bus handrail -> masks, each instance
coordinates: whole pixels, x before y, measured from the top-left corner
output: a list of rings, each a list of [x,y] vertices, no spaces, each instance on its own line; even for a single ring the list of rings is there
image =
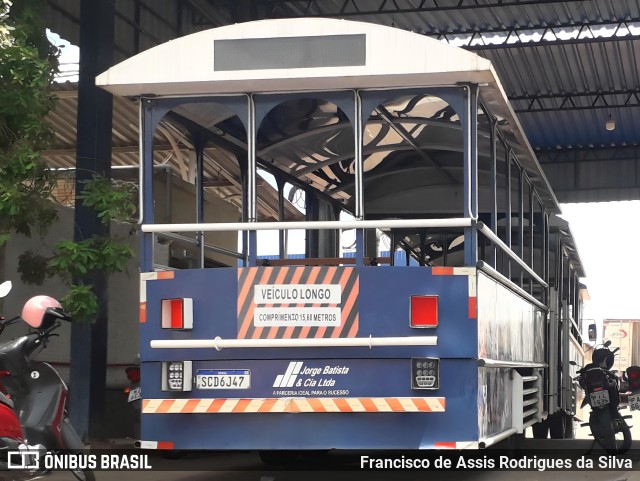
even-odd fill
[[[150,347],[154,349],[213,348],[219,351],[225,348],[277,348],[320,347],[366,347],[371,348],[379,346],[437,346],[437,336],[376,337],[370,336],[368,337],[346,338],[303,338],[297,339],[293,338],[279,339],[223,339],[219,337],[212,339],[158,339],[150,341]]]
[[[261,266],[287,266],[298,265],[321,266],[326,266],[345,265],[356,264],[356,258],[352,257],[334,257],[332,258],[298,258],[276,259],[258,258],[256,261],[256,265]],[[391,257],[365,257],[363,261],[364,265],[370,266],[374,266],[382,264],[391,264]]]
[[[501,283],[506,287],[543,310],[548,312],[549,308],[530,294],[494,269],[485,262],[483,261],[478,261],[476,267],[481,271],[488,275],[488,276]]]
[[[374,228],[383,229],[406,228],[458,228],[471,227],[474,221],[470,218],[447,218],[443,219],[402,219],[327,221],[295,221],[273,222],[243,222],[221,223],[194,223],[172,224],[141,224],[141,232],[150,233],[181,232],[216,232],[239,231],[288,230],[298,229],[313,230],[336,229],[363,229]]]
[[[216,253],[240,259],[242,259],[245,257],[242,253],[205,243],[204,246],[205,250]],[[199,245],[198,240],[176,234],[168,233],[157,233],[158,237],[176,241],[192,245]]]
[[[498,246],[504,252],[521,266],[526,272],[530,274],[532,278],[536,280],[542,287],[547,288],[548,284],[516,254],[487,226],[482,222],[478,222],[476,227],[478,231],[485,235],[488,239]]]

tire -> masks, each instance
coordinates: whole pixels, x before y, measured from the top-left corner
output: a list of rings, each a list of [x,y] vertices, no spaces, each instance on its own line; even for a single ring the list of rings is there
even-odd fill
[[[589,419],[589,425],[591,432],[595,439],[601,447],[608,451],[615,445],[615,438],[612,427],[610,414],[608,409],[600,409],[598,410],[592,410]]]
[[[573,415],[565,414],[564,418],[565,430],[564,435],[564,439],[575,439],[576,431],[576,423],[574,420]]]
[[[531,425],[533,437],[535,439],[547,439],[549,432],[549,428],[547,420]]]
[[[71,472],[76,479],[80,481],[94,481],[96,480],[94,472],[90,470],[84,470],[79,469],[75,470],[71,470]]]
[[[631,435],[629,427],[624,420],[619,415],[611,416],[611,412],[607,409],[603,409],[598,411],[592,412],[589,423],[593,435],[602,448],[606,450],[608,454],[621,454],[629,450],[631,446]]]
[[[550,439],[573,439],[575,436],[575,429],[572,415],[567,414],[562,411],[551,416],[548,421],[549,423]]]
[[[622,454],[628,451],[631,447],[632,439],[631,435],[630,428],[622,417],[618,414],[613,420],[614,429],[616,441],[616,450],[614,454]]]

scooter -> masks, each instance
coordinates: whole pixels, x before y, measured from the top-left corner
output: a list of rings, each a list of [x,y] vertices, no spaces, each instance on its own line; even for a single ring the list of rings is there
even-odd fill
[[[25,445],[24,437],[21,425],[17,415],[14,410],[14,404],[5,388],[0,383],[0,469],[4,470],[8,469],[8,455],[9,451],[19,451],[20,447]],[[10,291],[12,286],[10,281],[0,284],[0,298],[5,297]],[[8,374],[8,371],[0,371],[0,378]],[[0,321],[5,320],[0,317]]]
[[[580,386],[585,392],[585,398],[582,403],[582,407],[589,403],[591,410],[589,421],[581,426],[588,425],[594,438],[594,445],[597,441],[609,454],[620,454],[629,450],[631,446],[631,435],[630,428],[625,420],[632,417],[620,415],[620,382],[616,373],[610,370],[614,365],[615,354],[619,349],[609,350],[611,342],[607,341],[603,346],[594,350],[591,362],[577,371],[577,379]],[[572,361],[571,365],[578,365]]]
[[[12,407],[18,416],[20,429],[24,437],[19,436],[17,425],[14,418],[10,423],[14,436],[3,436],[0,440],[0,449],[14,450],[21,444],[40,445],[47,451],[64,450],[73,453],[81,453],[84,449],[84,445],[68,419],[66,411],[67,387],[55,369],[45,362],[32,361],[31,357],[37,349],[45,348],[50,337],[56,336],[53,332],[61,326],[61,321],[72,320],[63,310],[59,302],[49,296],[36,296],[25,303],[21,316],[0,320],[0,335],[8,325],[24,320],[33,329],[30,333],[15,339],[0,342],[0,390],[10,402],[2,405],[6,407]],[[70,472],[80,481],[95,481],[93,471],[77,469]],[[11,416],[5,408],[1,408],[8,420]],[[16,446],[16,441],[24,441]],[[5,282],[1,285],[7,290]]]

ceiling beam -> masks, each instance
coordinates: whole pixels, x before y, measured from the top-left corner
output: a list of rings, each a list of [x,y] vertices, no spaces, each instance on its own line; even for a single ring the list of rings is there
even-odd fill
[[[593,21],[579,22],[571,22],[548,24],[544,23],[523,25],[475,28],[471,30],[463,28],[453,30],[449,28],[444,32],[434,29],[423,33],[456,46],[471,50],[483,50],[505,48],[543,46],[559,44],[566,45],[638,40],[640,36],[635,28],[631,30],[629,25],[634,21]],[[567,31],[572,32],[568,36]]]
[[[556,149],[535,151],[540,164],[557,164],[566,162],[575,163],[597,162],[608,161],[635,160],[640,159],[640,145],[621,145],[617,146],[605,146],[570,149]]]
[[[554,93],[544,94],[509,96],[509,100],[512,102],[515,113],[546,112],[550,112],[572,110],[591,110],[621,108],[636,107],[640,106],[640,88],[635,89],[627,89],[592,92]]]
[[[339,2],[329,2],[321,0],[272,0],[266,2],[271,8],[272,18],[281,17],[285,18],[308,17],[344,17],[382,15],[390,15],[453,11],[494,8],[520,7],[530,5],[565,3],[577,3],[581,0],[544,0],[540,1],[530,0],[460,0],[450,5],[439,5],[439,0],[421,0],[418,6],[407,8],[400,8],[395,1],[385,0],[343,0]]]
[[[49,8],[58,14],[75,24],[79,28],[80,23],[80,19],[56,3],[52,0],[47,0],[47,4]],[[115,50],[127,58],[131,56],[131,52],[129,52],[124,48],[120,46],[116,43],[114,46]],[[64,32],[54,32],[60,34],[64,34]]]
[[[53,149],[42,151],[40,155],[43,157],[76,156],[76,147],[70,148]],[[128,145],[126,146],[112,146],[112,154],[139,154],[139,145]],[[154,153],[165,152],[171,152],[174,150],[172,146],[168,144],[162,144],[160,145],[154,145],[153,149]],[[180,150],[189,151],[186,147]]]

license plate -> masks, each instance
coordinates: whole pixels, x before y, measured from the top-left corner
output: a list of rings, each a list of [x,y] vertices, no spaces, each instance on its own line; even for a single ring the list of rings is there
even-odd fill
[[[640,393],[637,393],[629,395],[628,400],[628,404],[630,408],[631,411],[636,410],[640,410]]]
[[[141,399],[141,389],[140,387],[136,387],[129,392],[128,397],[128,402],[133,402],[137,400]]]
[[[198,389],[249,389],[251,384],[251,375],[249,370],[197,370],[196,375],[196,385]]]
[[[607,390],[593,392],[590,394],[591,406],[596,406],[594,407],[603,406],[609,404],[610,402],[609,394]]]

